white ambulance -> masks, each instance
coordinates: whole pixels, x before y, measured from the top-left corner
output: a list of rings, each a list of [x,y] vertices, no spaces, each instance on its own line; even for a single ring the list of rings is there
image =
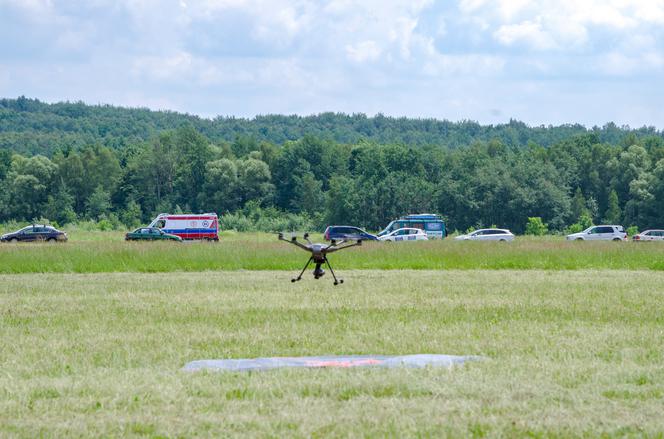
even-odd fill
[[[184,240],[212,240],[219,241],[218,230],[218,217],[216,213],[194,214],[173,214],[161,213],[150,223],[149,227],[156,227],[167,233],[179,236]]]

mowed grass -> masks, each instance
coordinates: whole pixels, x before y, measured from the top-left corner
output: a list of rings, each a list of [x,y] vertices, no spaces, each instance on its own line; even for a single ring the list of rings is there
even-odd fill
[[[218,243],[194,242],[181,243],[171,242],[126,242],[116,233],[101,235],[93,233],[82,240],[72,238],[70,242],[61,244],[0,244],[0,273],[49,273],[156,272],[224,270],[300,270],[308,258],[306,253],[286,243],[277,241],[275,234],[225,234]],[[605,242],[568,242],[561,238],[518,238],[514,243],[458,242],[451,239],[404,243],[365,242],[362,246],[331,255],[330,260],[336,269],[464,269],[544,269],[548,270],[601,269],[633,269],[664,270],[664,245],[659,243]]]
[[[2,329],[0,364],[0,436],[46,437],[97,436],[175,437],[214,436],[326,437],[331,436],[535,436],[661,436],[664,431],[664,273],[653,271],[592,270],[562,271],[463,270],[447,271],[357,271],[339,270],[347,283],[334,288],[328,277],[291,284],[288,271],[230,272],[0,275],[0,322]],[[452,369],[341,369],[285,370],[256,373],[187,373],[180,370],[185,363],[195,359],[338,354],[408,354],[433,353],[482,355],[488,359]]]

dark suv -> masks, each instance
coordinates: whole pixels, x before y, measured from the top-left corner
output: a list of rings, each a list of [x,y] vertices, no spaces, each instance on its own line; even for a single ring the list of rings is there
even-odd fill
[[[325,240],[378,240],[377,236],[369,233],[357,227],[351,226],[341,226],[333,225],[326,228],[324,235]]]
[[[46,241],[52,242],[59,241],[67,241],[68,238],[66,233],[58,230],[51,226],[43,225],[31,225],[12,233],[8,233],[0,236],[0,242],[23,242]]]

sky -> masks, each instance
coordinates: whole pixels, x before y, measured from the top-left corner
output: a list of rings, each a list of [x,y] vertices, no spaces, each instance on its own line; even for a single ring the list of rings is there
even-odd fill
[[[249,117],[264,114],[316,114],[326,111],[474,121],[486,124],[504,123],[514,118],[532,125],[572,123],[601,126],[610,121],[619,125],[664,127],[664,0],[177,0],[0,0],[0,96],[11,98],[23,95],[48,102],[71,101],[178,111],[207,117],[226,116]]]

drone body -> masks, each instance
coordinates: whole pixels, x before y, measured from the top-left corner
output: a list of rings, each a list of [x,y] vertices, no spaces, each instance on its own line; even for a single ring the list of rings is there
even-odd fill
[[[352,244],[343,245],[345,241],[337,242],[333,240],[330,244],[313,243],[309,241],[307,232],[303,236],[307,243],[307,245],[298,241],[295,235],[289,240],[285,239],[282,233],[279,232],[278,239],[292,244],[312,254],[297,278],[290,279],[293,282],[299,281],[311,262],[313,261],[315,265],[313,275],[316,280],[320,278],[326,273],[321,265],[326,264],[330,271],[334,279],[334,285],[338,285],[339,283],[343,283],[343,278],[338,280],[327,258],[327,254],[350,247],[361,245],[361,239]]]

